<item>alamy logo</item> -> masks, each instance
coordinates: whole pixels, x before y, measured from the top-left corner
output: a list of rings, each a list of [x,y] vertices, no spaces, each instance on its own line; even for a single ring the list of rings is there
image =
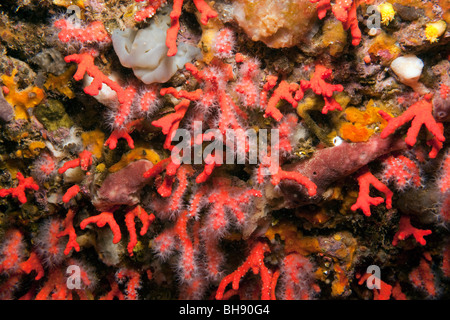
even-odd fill
[[[367,268],[366,273],[368,274],[372,274],[367,278],[366,282],[367,288],[372,290],[375,289],[381,289],[381,271],[379,267],[375,265],[371,265]]]
[[[369,5],[371,6],[368,6],[366,12],[369,16],[366,23],[367,28],[369,28],[372,32],[372,30],[376,30],[381,28],[381,15],[379,11],[377,6],[373,5]]]
[[[66,284],[67,288],[71,290],[74,289],[80,289],[81,287],[81,270],[79,266],[75,265],[70,265],[66,270],[66,274],[70,275],[67,278]]]

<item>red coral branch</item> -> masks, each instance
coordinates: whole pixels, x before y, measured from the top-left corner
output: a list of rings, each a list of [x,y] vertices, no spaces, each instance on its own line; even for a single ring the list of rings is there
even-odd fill
[[[16,177],[18,180],[18,184],[16,187],[7,189],[0,189],[0,197],[5,197],[9,195],[13,196],[19,200],[19,202],[23,204],[27,202],[26,193],[25,193],[27,189],[35,190],[35,191],[39,190],[39,186],[36,183],[32,177],[30,177],[24,178],[23,174],[19,172],[17,172]]]
[[[418,288],[421,289],[427,293],[432,297],[435,297],[437,293],[434,276],[429,262],[425,258],[421,258],[421,260],[418,267],[414,269],[409,275],[409,278],[413,285]]]
[[[374,205],[376,206],[382,203],[385,200],[381,197],[374,198],[370,196],[370,185],[372,185],[379,191],[385,194],[386,200],[386,208],[388,209],[392,208],[392,199],[393,193],[386,185],[381,182],[365,167],[358,176],[357,179],[359,186],[359,192],[358,196],[357,201],[353,206],[352,204],[351,210],[355,211],[361,209],[366,216],[371,216],[370,205]]]
[[[77,241],[76,242],[77,237],[73,224],[73,220],[76,212],[74,210],[70,209],[69,209],[65,219],[63,223],[64,229],[59,233],[58,233],[56,237],[59,238],[65,236],[69,236],[69,240],[68,241],[65,249],[64,252],[65,255],[68,255],[72,249],[76,249],[74,250],[79,253],[80,247]]]
[[[80,187],[77,185],[73,185],[72,187],[68,188],[68,189],[65,193],[62,198],[62,201],[65,203],[67,203],[73,198],[80,192]]]
[[[169,49],[167,55],[168,56],[173,56],[177,53],[177,49],[176,42],[178,33],[180,26],[179,19],[181,15],[183,3],[184,0],[174,0],[172,11],[170,14],[171,21],[171,25],[167,32],[166,41],[166,45]],[[193,0],[196,7],[201,14],[200,20],[202,24],[206,25],[209,19],[217,17],[217,12],[210,8],[208,4],[203,0]]]
[[[141,123],[142,119],[138,119],[127,123],[124,128],[118,128],[114,129],[108,139],[106,140],[104,145],[109,147],[111,149],[109,150],[113,150],[117,147],[118,141],[118,140],[122,138],[125,139],[128,145],[131,149],[134,149],[134,142],[131,136],[130,135],[135,129],[141,125]]]
[[[226,209],[231,210],[240,226],[245,222],[245,216],[244,212],[241,208],[241,206],[248,204],[250,200],[250,197],[263,197],[260,191],[253,189],[246,190],[238,187],[231,186],[231,180],[223,178],[214,180],[214,184],[218,187],[209,195],[208,200],[213,206],[210,217],[212,219],[211,226],[214,231],[219,231],[224,230],[228,223],[226,216]]]
[[[149,227],[156,217],[152,213],[148,214],[141,206],[136,206],[134,209],[126,213],[125,218],[125,222],[127,229],[129,233],[129,242],[127,248],[129,255],[133,257],[133,250],[137,243],[137,237],[135,223],[135,218],[139,218],[142,224],[141,230],[140,231],[140,235],[143,236],[147,232]]]
[[[75,168],[79,166],[83,171],[87,171],[89,166],[91,165],[93,161],[92,158],[92,154],[89,150],[85,150],[80,153],[78,158],[65,162],[62,167],[58,169],[58,173],[61,174],[65,173],[67,170],[71,168]]]
[[[117,93],[117,96],[120,103],[125,103],[127,98],[127,97],[124,93],[124,91],[120,85],[105,75],[94,63],[94,56],[90,53],[82,53],[80,54],[75,54],[67,56],[64,59],[66,63],[73,62],[78,64],[77,70],[73,77],[77,82],[83,79],[86,73],[93,78],[92,82],[84,88],[84,92],[89,95],[94,96],[98,95],[104,83]]]
[[[361,32],[358,25],[357,12],[357,7],[364,1],[362,0],[336,0],[333,5],[330,4],[331,0],[310,0],[311,3],[318,3],[317,7],[319,19],[323,19],[326,15],[327,11],[331,9],[334,15],[337,19],[343,23],[344,30],[350,30],[352,37],[352,44],[355,46],[359,45],[361,38]],[[371,0],[363,0],[368,4]]]
[[[378,280],[380,284],[380,288],[375,288],[374,293],[374,300],[389,300],[391,296],[392,292],[392,286],[386,283],[380,279],[376,279],[377,280]],[[368,280],[369,277],[374,277],[372,273],[367,273],[365,274],[359,278],[359,280],[358,284],[361,285]],[[375,282],[375,277],[373,279]]]
[[[39,258],[35,251],[32,251],[28,259],[20,264],[20,266],[21,270],[27,274],[31,274],[31,271],[35,271],[36,275],[34,279],[37,281],[41,279],[45,274],[45,273]]]
[[[94,216],[89,217],[80,222],[80,227],[83,231],[89,223],[94,223],[99,227],[103,227],[107,224],[109,225],[113,233],[113,243],[116,244],[121,240],[121,233],[119,225],[117,223],[114,218],[113,213],[109,212],[102,212],[101,214]]]
[[[65,43],[69,42],[71,40],[76,40],[82,42],[111,42],[111,39],[102,22],[100,21],[94,21],[84,28],[78,28],[74,26],[66,20],[62,19],[55,21],[54,26],[62,30],[58,34],[59,40]]]
[[[264,117],[271,117],[277,121],[280,121],[283,116],[276,106],[280,100],[285,100],[289,103],[296,109],[299,99],[293,94],[299,89],[299,85],[295,83],[289,83],[283,79],[274,91],[267,104],[265,111]],[[269,76],[266,83],[262,89],[267,92],[273,87],[277,80],[277,77],[273,76]],[[262,100],[264,101],[264,97]]]
[[[391,245],[396,246],[398,243],[398,241],[404,240],[413,235],[416,241],[422,245],[426,245],[426,241],[423,237],[429,235],[433,232],[430,230],[424,230],[418,229],[412,226],[410,221],[410,217],[408,216],[402,216],[399,223],[399,229],[395,235]]]
[[[184,99],[175,106],[175,113],[170,114],[165,116],[158,120],[152,122],[152,125],[156,127],[162,128],[162,132],[166,135],[166,139],[164,145],[164,149],[172,150],[173,146],[171,145],[173,137],[176,131],[179,127],[180,122],[184,117],[190,105],[190,100]],[[167,93],[162,91],[162,96]]]
[[[419,131],[424,124],[437,141],[435,142],[444,142],[445,138],[439,124],[437,123],[432,114],[432,110],[431,95],[426,95],[425,97],[412,105],[402,114],[396,118],[392,118],[385,112],[380,110],[379,113],[384,119],[388,120],[388,123],[381,133],[381,138],[386,138],[393,133],[399,128],[411,120],[411,127],[408,129],[405,141],[409,146],[415,145]]]
[[[416,187],[421,187],[421,179],[419,170],[415,162],[408,158],[402,155],[395,156],[390,154],[383,162],[385,168],[382,174],[383,176],[383,181],[387,182],[393,180],[396,184],[398,188],[402,189],[409,185]]]
[[[310,197],[315,196],[317,192],[317,186],[310,179],[298,172],[294,171],[287,171],[283,170],[280,166],[276,166],[270,162],[270,157],[266,157],[266,161],[262,163],[259,167],[257,171],[257,179],[258,183],[263,183],[267,172],[264,170],[268,170],[271,177],[271,183],[275,186],[279,185],[280,182],[284,180],[289,180],[298,183],[306,188]]]
[[[269,247],[265,242],[258,242],[253,247],[244,263],[233,272],[222,279],[217,290],[216,295],[216,300],[222,300],[226,288],[231,282],[233,290],[238,290],[240,281],[250,269],[252,270],[255,275],[259,273],[261,277],[262,282],[261,295],[261,299],[266,300],[270,299],[272,272],[264,265],[264,254],[271,251]]]
[[[140,277],[140,273],[135,270],[123,268],[116,272],[116,277],[119,282],[123,282],[127,279],[129,280],[128,281],[126,289],[126,294],[125,296],[127,300],[137,300],[138,298],[138,289],[140,288],[140,284],[141,280]]]
[[[323,96],[325,104],[322,110],[322,114],[326,114],[330,111],[337,110],[342,110],[342,108],[338,102],[332,97],[334,92],[339,92],[343,91],[343,86],[339,84],[336,85],[327,83],[325,80],[329,79],[332,74],[332,70],[318,64],[315,67],[315,71],[313,75],[310,80],[301,80],[300,86],[303,91],[308,89],[312,89],[315,94]],[[298,92],[296,96],[301,99],[303,97],[303,93]]]

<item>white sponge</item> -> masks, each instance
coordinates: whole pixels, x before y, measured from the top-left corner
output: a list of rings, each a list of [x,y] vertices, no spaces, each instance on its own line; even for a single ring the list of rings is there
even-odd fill
[[[424,66],[423,61],[415,55],[411,54],[396,58],[391,64],[390,67],[398,77],[400,81],[404,84],[409,86],[416,92],[423,94],[430,92],[423,84],[418,81],[420,77]]]
[[[185,64],[193,59],[200,54],[200,49],[195,46],[182,42],[178,42],[178,50],[176,55],[171,57],[166,56],[168,49],[165,43],[167,30],[170,24],[170,17],[167,15],[159,15],[158,18],[153,20],[149,27],[140,30],[135,29],[115,30],[112,35],[113,47],[122,65],[132,69],[137,78],[138,78],[146,84],[167,82],[176,72],[179,69],[183,68]]]

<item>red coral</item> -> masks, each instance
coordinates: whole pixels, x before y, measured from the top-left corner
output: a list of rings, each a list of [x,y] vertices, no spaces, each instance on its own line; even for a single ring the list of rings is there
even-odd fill
[[[104,145],[109,147],[111,149],[109,150],[113,150],[117,147],[118,141],[120,138],[125,139],[128,145],[131,149],[134,149],[134,142],[131,136],[130,135],[136,128],[140,126],[141,122],[141,119],[137,119],[126,124],[124,128],[118,128],[114,129],[108,139],[106,140]]]
[[[185,115],[190,105],[190,100],[184,99],[175,106],[175,113],[170,114],[165,116],[158,120],[152,122],[152,125],[156,127],[162,128],[162,132],[166,135],[166,139],[163,147],[171,151],[174,147],[171,145],[173,137],[176,131],[179,127],[181,121]],[[167,93],[167,90],[162,89],[161,94],[163,95]]]
[[[244,58],[241,54],[240,56],[236,55],[236,62],[243,62],[239,69],[239,78],[236,83],[235,90],[240,96],[240,100],[244,106],[251,107],[256,106],[259,101],[259,84],[260,64],[258,60],[254,59]]]
[[[167,2],[167,0],[136,0],[134,1],[139,2],[148,1],[147,6],[146,6],[142,9],[141,9],[136,13],[134,19],[138,22],[140,22],[148,18],[154,17],[153,16],[159,8]]]
[[[50,271],[48,278],[46,282],[37,294],[34,300],[45,300],[49,299],[56,300],[67,300],[72,299],[72,295],[71,291],[67,288],[66,280],[64,275],[63,268],[55,268]]]
[[[441,149],[443,148],[443,142],[438,140],[438,138],[434,136],[432,138],[427,141],[427,145],[432,147],[429,153],[429,157],[432,159],[436,158],[436,157]],[[439,128],[442,135],[444,134],[444,127],[443,123],[439,123],[438,121],[437,125]]]
[[[245,218],[245,214],[241,207],[248,205],[250,201],[250,197],[263,197],[260,191],[253,189],[248,189],[248,190],[238,187],[231,186],[231,180],[224,178],[214,180],[214,184],[216,187],[208,197],[208,201],[212,206],[209,217],[209,224],[214,232],[224,231],[229,222],[226,216],[226,210],[232,213],[236,219],[239,225],[243,225]]]
[[[269,300],[271,291],[272,279],[272,272],[264,265],[264,254],[271,251],[268,244],[263,242],[257,242],[253,247],[244,263],[233,272],[222,279],[220,283],[215,296],[217,300],[222,300],[224,296],[224,291],[231,282],[233,290],[238,290],[240,281],[250,269],[252,270],[255,275],[259,273],[262,281],[261,294],[261,300]]]
[[[76,242],[77,237],[73,224],[73,220],[76,212],[74,210],[70,209],[69,209],[63,224],[64,229],[60,232],[58,233],[56,237],[59,238],[65,236],[69,236],[69,240],[68,241],[65,249],[64,252],[65,255],[68,255],[72,249],[76,249],[74,250],[79,253],[80,247],[77,241]]]
[[[150,225],[156,218],[152,213],[148,214],[141,206],[136,206],[135,208],[129,211],[125,215],[125,221],[127,229],[129,233],[129,242],[127,248],[129,255],[133,257],[133,250],[137,243],[137,239],[135,223],[135,218],[139,218],[142,224],[141,230],[140,231],[140,235],[143,236],[147,232]]]
[[[181,274],[181,278],[190,283],[194,282],[196,270],[198,269],[198,262],[194,255],[194,242],[188,232],[188,223],[192,218],[188,211],[184,210],[179,216],[174,226],[174,227],[165,230],[154,239],[153,243],[155,249],[163,259],[164,259],[170,255],[175,247],[180,253],[180,258],[178,264],[178,269]]]
[[[180,18],[182,10],[183,0],[174,0],[173,6],[170,15],[171,21],[171,25],[167,32],[166,41],[166,45],[169,49],[167,55],[168,56],[173,56],[177,53],[177,49],[176,42],[178,33],[180,26],[179,18]],[[193,0],[196,7],[201,14],[200,20],[202,24],[206,25],[209,19],[217,17],[217,12],[210,8],[208,4],[203,0]]]
[[[426,245],[426,241],[423,237],[429,235],[433,232],[430,230],[424,230],[418,229],[412,226],[410,221],[410,217],[408,216],[402,216],[399,223],[399,230],[394,236],[392,243],[393,246],[396,246],[400,240],[404,240],[410,236],[413,235],[417,242],[421,244],[422,245]]]
[[[9,195],[13,196],[19,200],[19,202],[23,204],[27,202],[26,191],[28,189],[35,190],[35,191],[39,190],[39,186],[37,185],[32,177],[29,177],[25,178],[22,173],[18,172],[17,171],[16,177],[18,180],[18,185],[15,187],[7,189],[0,189],[0,197],[5,197]]]
[[[409,275],[409,279],[414,286],[424,291],[432,297],[435,297],[437,293],[434,276],[430,264],[427,260],[431,260],[429,256],[428,259],[422,257],[419,264],[420,265],[413,269]]]
[[[23,252],[24,246],[23,239],[23,235],[18,229],[12,229],[7,232],[0,249],[0,272],[12,272],[16,271],[23,259]]]
[[[418,168],[414,161],[402,155],[395,156],[391,155],[382,161],[385,168],[382,174],[383,178],[383,181],[387,182],[390,181],[394,181],[397,187],[403,190],[406,186],[411,185],[415,187],[419,187],[422,185],[421,182],[420,173]]]
[[[29,274],[33,271],[35,271],[36,275],[34,279],[37,281],[41,279],[45,274],[43,267],[39,258],[35,251],[32,251],[28,259],[20,264],[20,269],[27,274]]]
[[[116,272],[116,277],[118,282],[123,282],[127,279],[128,279],[125,298],[128,300],[137,300],[138,298],[138,290],[140,287],[140,283],[141,281],[139,272],[135,270],[122,268]]]
[[[322,114],[326,114],[330,111],[337,110],[342,110],[342,108],[338,102],[332,97],[334,92],[339,92],[343,91],[343,86],[339,84],[336,85],[327,83],[325,80],[329,79],[332,74],[332,70],[327,68],[322,65],[317,64],[315,67],[315,71],[313,75],[310,80],[301,80],[300,86],[303,91],[308,89],[312,89],[315,94],[323,96],[325,104],[322,110]],[[299,91],[296,96],[299,101],[303,96],[303,92]]]
[[[441,172],[440,177],[438,181],[439,191],[443,194],[447,193],[448,190],[450,190],[450,154],[448,153],[447,153],[444,158],[441,165]]]
[[[334,4],[335,5],[331,5],[331,0],[310,0],[311,3],[318,3],[317,7],[319,19],[323,19],[326,15],[327,11],[331,9],[334,15],[337,19],[343,23],[344,30],[350,29],[352,37],[352,44],[355,46],[359,45],[361,38],[361,32],[358,25],[357,14],[357,7],[364,1],[362,0],[336,0]],[[373,0],[364,0],[366,3],[370,3]]]
[[[380,284],[380,288],[375,288],[374,291],[374,300],[389,300],[391,296],[392,292],[392,286],[386,283],[380,279],[376,279],[378,280]],[[368,280],[369,276],[370,277],[374,275],[371,273],[367,273],[365,274],[359,278],[359,280],[358,284],[361,285]],[[375,278],[372,279],[375,281]]]
[[[381,133],[381,138],[386,138],[393,133],[399,128],[411,120],[411,127],[408,129],[405,141],[409,146],[415,145],[420,129],[424,124],[437,141],[435,142],[444,142],[445,138],[440,126],[433,117],[432,110],[431,95],[426,95],[425,97],[412,105],[402,114],[396,118],[392,118],[384,111],[380,110],[379,113],[388,123]],[[430,154],[431,157],[434,154]]]
[[[88,53],[75,54],[67,56],[64,59],[66,63],[73,62],[78,64],[77,72],[72,76],[77,82],[83,79],[85,74],[87,74],[93,78],[92,82],[84,88],[84,92],[89,95],[94,96],[98,95],[104,83],[108,86],[114,91],[116,92],[119,102],[120,103],[125,103],[127,98],[122,88],[119,84],[108,77],[94,64],[94,58],[93,52],[86,52]]]
[[[120,228],[116,221],[115,221],[113,213],[109,212],[102,212],[101,214],[94,216],[89,217],[81,221],[80,226],[80,227],[83,231],[89,223],[94,223],[99,227],[103,227],[107,224],[109,225],[113,233],[113,243],[116,244],[121,240],[121,233]]]
[[[258,183],[263,183],[267,175],[271,175],[271,183],[275,186],[279,185],[281,181],[286,180],[295,182],[305,187],[307,190],[310,197],[316,195],[317,191],[317,186],[310,179],[298,172],[294,171],[287,171],[283,170],[280,166],[277,166],[271,163],[270,157],[266,157],[266,161],[263,162],[259,167],[257,171],[257,179]]]
[[[101,299],[98,300],[112,300],[115,298],[117,298],[119,300],[124,300],[125,298],[125,297],[121,291],[117,282],[110,279],[108,279],[110,284],[111,290],[105,295],[99,298]]]
[[[382,203],[384,200],[383,198],[379,197],[374,198],[370,196],[370,185],[372,185],[379,191],[385,194],[386,200],[386,208],[391,210],[392,206],[392,199],[393,193],[386,185],[381,182],[366,168],[362,169],[357,178],[359,186],[359,192],[358,196],[357,201],[353,206],[352,204],[351,210],[355,211],[361,209],[366,216],[371,216],[370,205],[374,205],[376,206]]]
[[[299,89],[299,85],[295,83],[289,83],[283,79],[274,91],[267,104],[265,111],[264,117],[271,117],[277,121],[280,121],[283,116],[276,106],[281,99],[285,100],[289,103],[295,108],[302,97],[297,97],[297,95],[294,96],[295,92]],[[269,92],[274,86],[275,88],[278,77],[274,76],[269,76],[266,83],[263,88],[263,92]],[[266,93],[264,93],[261,100],[263,104],[265,100]]]
[[[73,185],[72,187],[68,188],[68,189],[64,195],[63,194],[62,201],[65,203],[67,203],[73,198],[80,192],[80,187],[77,185]]]
[[[100,21],[94,21],[84,28],[78,28],[74,26],[66,20],[62,19],[55,21],[54,26],[58,28],[63,29],[59,32],[58,37],[60,41],[66,43],[72,40],[76,40],[82,42],[111,42],[111,39],[102,22]]]
[[[308,258],[296,253],[293,253],[288,255],[284,258],[282,266],[280,270],[282,287],[283,288],[282,295],[282,300],[309,300],[320,290],[319,286],[314,283],[314,269],[312,264]]]
[[[63,164],[63,166],[58,169],[58,173],[61,174],[65,173],[68,169],[73,168],[80,167],[83,171],[87,171],[89,166],[92,164],[92,154],[89,150],[85,150],[80,153],[79,152],[78,158],[71,160],[68,161]]]
[[[118,109],[114,117],[113,127],[116,128],[125,128],[126,122],[130,116],[132,104],[137,93],[137,91],[135,87],[131,85],[122,90],[123,99],[122,97],[122,101],[123,100],[119,105]]]
[[[233,31],[229,28],[224,28],[219,31],[214,41],[214,47],[215,55],[220,58],[222,59],[226,58],[230,58],[233,54],[233,50],[235,45],[235,37]]]

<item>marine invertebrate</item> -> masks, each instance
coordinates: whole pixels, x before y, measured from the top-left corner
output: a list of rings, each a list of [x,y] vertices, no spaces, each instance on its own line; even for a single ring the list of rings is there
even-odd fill
[[[270,296],[272,280],[272,272],[264,265],[264,255],[266,252],[270,252],[270,248],[265,242],[257,242],[252,248],[248,256],[241,266],[237,268],[234,272],[228,275],[222,279],[216,293],[216,299],[220,300],[223,298],[226,287],[231,283],[234,290],[238,290],[240,281],[250,269],[255,274],[260,274],[262,283],[261,286],[261,300],[269,300]]]
[[[293,253],[286,256],[280,269],[280,279],[277,285],[280,285],[282,294],[281,297],[284,300],[311,300],[321,289],[314,282],[315,280],[313,274],[314,266],[309,260],[309,259],[297,253]]]
[[[160,15],[158,20],[152,22],[147,28],[141,29],[136,29],[128,28],[124,30],[115,30],[112,35],[112,40],[114,49],[122,65],[133,70],[135,76],[146,84],[167,82],[172,76],[188,62],[199,55],[200,50],[190,43],[183,42],[176,46],[176,37],[178,30],[175,33],[175,41],[170,50],[164,43],[166,39],[166,32],[169,33],[169,27],[170,23],[168,15]],[[153,39],[149,42],[147,39]]]
[[[447,27],[446,21],[442,20],[438,20],[440,21],[432,22],[427,24],[425,30],[425,35],[428,41],[431,43],[437,42],[439,37],[443,35]]]
[[[421,94],[429,93],[429,91],[419,80],[422,73],[423,66],[423,61],[415,55],[409,55],[402,56],[397,58],[391,62],[390,67],[399,78],[400,82],[411,87],[415,91]]]
[[[332,97],[334,92],[339,92],[343,91],[343,86],[339,84],[330,84],[325,81],[330,78],[332,74],[332,70],[327,68],[323,65],[317,64],[313,75],[310,80],[301,80],[300,84],[302,91],[304,91],[308,89],[312,89],[315,94],[322,95],[324,99],[325,104],[322,110],[322,114],[326,114],[330,111],[337,110],[342,110],[341,105]],[[297,92],[296,95],[296,99],[300,100],[303,96],[303,92]]]
[[[372,18],[367,1],[289,0],[279,2],[246,0],[207,2],[209,8],[218,14],[204,25],[194,2],[173,1],[163,10],[164,1],[54,1],[16,5],[11,1],[3,2],[0,29],[4,50],[0,65],[6,71],[2,92],[7,98],[12,92],[7,76],[18,70],[13,80],[17,93],[36,86],[43,87],[48,98],[14,119],[11,105],[4,99],[0,135],[1,164],[0,233],[0,299],[203,299],[207,298],[276,299],[405,299],[447,297],[449,194],[447,129],[448,56],[442,49],[449,40],[446,32],[431,44],[424,33],[426,23],[448,18],[445,4],[418,0],[375,1],[393,4],[398,18],[387,27],[371,29],[366,18]],[[91,38],[97,22],[103,23],[104,31],[125,30],[130,37],[121,40],[127,54],[154,41],[161,51],[151,56],[164,65],[167,58],[167,30],[173,48],[181,55],[183,44],[191,43],[200,54],[177,68],[173,77],[167,68],[154,75],[161,85],[144,84],[131,69],[124,68],[110,42]],[[87,23],[64,20],[56,31],[53,17],[52,5],[79,5]],[[20,174],[33,177],[40,190],[24,189],[25,203],[11,194]],[[373,279],[365,264],[379,266],[383,273],[377,290],[357,285]],[[390,62],[406,51],[420,55],[411,66],[402,61],[399,72]],[[142,31],[163,23],[159,39],[137,36]],[[366,24],[368,33],[358,35],[358,22]],[[63,41],[45,35],[58,31]],[[169,11],[176,11],[172,28]],[[326,21],[318,24],[317,13]],[[347,46],[347,36],[356,44]],[[25,100],[35,98],[31,90]],[[413,129],[403,128],[411,120]]]
[[[424,230],[418,229],[412,226],[410,221],[410,217],[408,216],[402,216],[400,220],[398,232],[394,235],[394,238],[392,242],[393,245],[396,246],[400,240],[404,240],[410,236],[413,235],[416,241],[423,246],[426,244],[426,239],[425,241],[424,236],[430,235],[432,232],[431,230]]]
[[[390,155],[385,159],[383,161],[384,169],[382,173],[382,180],[386,182],[393,181],[398,189],[403,189],[408,186],[417,187],[415,188],[422,186],[420,173],[418,168],[415,162],[407,157],[403,155]]]
[[[39,190],[39,185],[37,185],[32,177],[29,177],[25,178],[21,172],[17,172],[16,177],[18,181],[18,185],[15,187],[4,189],[5,188],[0,189],[0,197],[5,197],[9,195],[13,197],[17,198],[18,201],[23,204],[27,202],[27,200],[26,191],[30,189],[35,191]]]
[[[79,28],[75,26],[68,20],[64,19],[61,19],[54,22],[55,27],[62,30],[58,33],[58,37],[60,41],[66,43],[72,40],[75,40],[83,43],[86,42],[93,42],[97,43],[106,42],[111,42],[111,39],[102,22],[100,21],[96,21],[92,22],[83,28]]]
[[[389,153],[396,150],[401,150],[406,148],[406,144],[401,140],[390,137],[390,140],[385,140],[377,134],[371,137],[367,142],[355,143],[348,143],[344,141],[340,145],[316,151],[310,159],[296,164],[288,164],[283,166],[283,170],[288,171],[298,172],[309,179],[317,186],[316,193],[316,197],[305,197],[298,194],[298,186],[287,184],[281,180],[280,187],[288,203],[285,205],[294,207],[318,201],[318,197],[334,182],[355,172],[374,160],[385,154]],[[323,163],[327,164],[325,167]]]
[[[387,26],[394,18],[396,13],[394,8],[392,4],[388,2],[384,2],[377,6],[381,16],[381,22]]]
[[[333,14],[338,20],[342,22],[345,30],[351,29],[350,30],[352,37],[352,44],[355,46],[359,45],[361,38],[361,32],[358,25],[357,14],[357,9],[359,5],[363,3],[363,0],[339,0],[335,1],[334,5],[331,5],[331,0],[309,0],[313,3],[317,3],[317,10],[319,19],[323,19],[326,15],[328,10],[332,9],[331,10]],[[372,0],[364,0],[367,4]]]
[[[1,253],[0,264],[0,273],[7,272],[13,272],[19,267],[19,263],[22,262],[24,254],[23,250],[24,248],[23,238],[23,234],[19,230],[15,229],[11,229],[5,236],[5,238],[1,246],[0,255]]]
[[[413,285],[423,291],[431,297],[435,297],[437,294],[437,290],[435,282],[435,277],[433,273],[430,265],[431,261],[431,257],[429,254],[425,253],[421,259],[419,265],[414,269],[413,269],[409,275],[409,279]]]
[[[360,208],[367,217],[371,215],[370,209],[370,205],[378,205],[385,201],[387,210],[388,209],[392,208],[392,199],[393,193],[386,185],[381,182],[369,171],[367,167],[364,167],[358,175],[356,179],[357,179],[359,186],[359,192],[358,196],[357,201],[351,208],[351,210],[355,211]],[[374,186],[380,192],[384,193],[386,199],[379,197],[374,198],[369,195],[370,191],[370,185]]]
[[[35,107],[37,105],[44,99],[45,95],[44,91],[40,87],[30,86],[22,90],[19,90],[19,85],[14,81],[18,71],[17,69],[13,69],[10,76],[5,74],[0,77],[3,83],[3,92],[5,100],[14,108],[14,115],[15,119],[29,119],[28,109]]]
[[[424,98],[414,103],[402,114],[396,118],[392,118],[387,112],[380,110],[379,113],[384,119],[388,121],[387,125],[380,134],[381,138],[385,138],[394,133],[399,128],[411,120],[411,127],[408,129],[405,141],[409,146],[415,145],[420,130],[423,124],[428,129],[439,142],[444,142],[445,138],[438,124],[432,114],[431,96],[427,94]],[[428,156],[435,155],[435,153],[430,153]]]
[[[87,171],[93,161],[92,158],[92,154],[91,152],[87,150],[83,150],[83,151],[79,153],[78,158],[76,158],[72,160],[67,161],[58,169],[58,173],[61,174],[65,173],[68,169],[79,167],[84,171]]]
[[[69,209],[65,219],[63,223],[63,225],[64,229],[60,232],[58,233],[56,237],[58,238],[62,237],[67,236],[69,237],[64,252],[65,255],[68,255],[71,251],[73,248],[76,252],[80,251],[80,247],[77,241],[77,237],[73,224],[73,220],[76,213],[76,211],[70,208]]]
[[[136,21],[140,22],[148,18],[149,18],[153,17],[158,9],[168,1],[164,0],[148,1],[146,0],[134,0],[137,2],[141,2],[146,1],[148,2],[146,6],[138,11],[135,15],[134,17]]]
[[[184,0],[174,0],[173,6],[170,15],[170,26],[167,30],[166,41],[166,45],[168,49],[167,56],[171,57],[177,54],[178,50],[177,45],[177,37],[180,26],[179,20],[182,12],[182,8]],[[200,22],[205,25],[207,24],[209,19],[217,17],[217,12],[212,9],[204,0],[194,0],[194,4],[201,15]]]

